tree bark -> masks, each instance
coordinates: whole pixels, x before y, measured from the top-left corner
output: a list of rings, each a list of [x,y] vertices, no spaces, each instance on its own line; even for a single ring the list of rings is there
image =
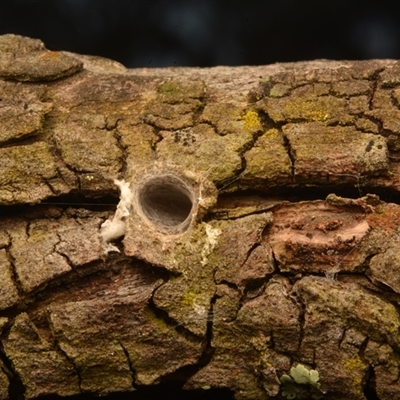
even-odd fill
[[[142,392],[149,387],[169,387],[225,395],[240,399],[400,399],[400,270],[400,177],[400,64],[394,60],[348,61],[318,61],[250,67],[127,69],[114,61],[47,50],[40,41],[7,34],[0,39],[0,400],[56,395],[65,396],[83,393],[101,395],[118,392]]]

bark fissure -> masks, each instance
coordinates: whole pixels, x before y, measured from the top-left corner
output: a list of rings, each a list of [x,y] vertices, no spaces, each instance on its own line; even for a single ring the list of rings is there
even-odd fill
[[[376,384],[375,380],[376,378],[375,376],[374,367],[370,365],[366,375],[366,380],[364,390],[363,390],[366,400],[379,400],[379,398],[376,392]]]
[[[25,389],[24,385],[20,377],[17,372],[13,369],[12,362],[6,354],[4,350],[4,347],[0,340],[0,363],[3,365],[0,368],[1,371],[4,372],[7,377],[8,383],[8,387],[3,389],[6,389],[8,393],[10,399],[23,400],[25,399],[24,395]]]
[[[77,378],[78,382],[79,391],[82,393],[82,378],[80,370],[74,361],[74,360],[69,357],[66,351],[63,350],[58,341],[56,338],[56,336],[53,331],[54,342],[54,346],[57,352],[63,356],[72,367]],[[51,328],[51,323],[50,326]]]
[[[132,387],[136,389],[137,389],[137,386],[135,380],[136,372],[133,365],[132,361],[131,361],[129,353],[127,349],[126,349],[121,341],[119,341],[119,343],[126,357],[129,368],[131,372],[132,378]]]
[[[121,179],[125,179],[128,166],[127,165],[127,147],[122,143],[122,139],[120,134],[118,132],[118,119],[115,124],[116,125],[111,128],[107,127],[107,130],[112,132],[113,133],[113,137],[116,139],[117,145],[121,152],[120,162],[121,164],[121,168],[119,172],[123,178]]]
[[[195,334],[186,327],[184,322],[180,322],[171,317],[168,312],[156,306],[153,300],[154,299],[150,299],[148,306],[150,310],[155,316],[158,320],[159,319],[164,322],[170,329],[175,331],[187,339],[195,343],[201,343],[204,339],[204,338]]]
[[[6,256],[9,262],[10,271],[11,273],[12,281],[16,288],[18,293],[19,301],[22,299],[24,294],[22,286],[16,270],[15,263],[15,259],[12,255],[11,253],[12,243],[12,239],[10,236],[10,244],[5,248],[6,252]]]
[[[207,328],[205,336],[202,340],[202,347],[203,349],[198,359],[194,364],[190,365],[186,365],[181,367],[175,371],[169,374],[162,376],[160,382],[163,383],[173,383],[181,388],[185,386],[189,379],[196,374],[199,370],[207,365],[212,359],[215,349],[211,346],[213,323],[213,307],[216,300],[216,296],[214,295],[210,303],[210,308],[208,312],[207,323]]]

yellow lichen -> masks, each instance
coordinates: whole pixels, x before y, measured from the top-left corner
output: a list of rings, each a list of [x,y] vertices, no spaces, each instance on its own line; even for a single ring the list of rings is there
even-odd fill
[[[195,302],[196,294],[192,292],[186,292],[183,296],[181,303],[184,306],[188,306],[192,307],[193,306]]]
[[[243,120],[245,129],[249,131],[262,130],[262,125],[257,112],[253,111],[249,111],[240,118]]]
[[[328,119],[330,115],[323,102],[313,101],[302,101],[298,99],[293,100],[285,104],[285,112],[288,116],[292,117],[293,116],[302,117],[310,121],[324,121]]]
[[[357,356],[355,356],[343,361],[343,365],[347,373],[347,377],[352,381],[354,386],[359,388],[362,384],[362,382],[366,366],[364,362]]]
[[[275,129],[270,129],[267,131],[265,133],[262,137],[269,140],[273,140],[278,138],[280,134],[278,130],[274,128]]]

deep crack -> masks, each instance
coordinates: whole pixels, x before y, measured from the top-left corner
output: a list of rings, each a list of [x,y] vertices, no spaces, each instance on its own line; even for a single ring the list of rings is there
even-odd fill
[[[78,381],[78,383],[79,391],[82,392],[82,379],[79,368],[78,367],[74,361],[74,360],[70,358],[66,351],[62,349],[58,340],[56,337],[49,313],[51,312],[49,310],[47,313],[47,319],[51,333],[54,339],[53,344],[54,342],[54,347],[57,352],[63,356],[72,367],[77,377]]]
[[[188,340],[197,343],[203,340],[203,337],[200,337],[184,326],[184,324],[179,322],[170,316],[167,311],[163,310],[157,306],[154,302],[153,298],[151,297],[148,303],[148,309],[153,313],[155,317],[161,320],[172,329],[173,329]]]
[[[373,366],[370,365],[365,375],[365,382],[363,390],[363,392],[366,398],[366,400],[380,400],[379,396],[377,395],[376,388],[376,379],[375,372]]]
[[[292,148],[290,141],[288,137],[282,133],[283,140],[283,144],[286,150],[291,163],[291,176],[292,182],[295,182],[295,160],[296,162],[295,154]]]
[[[10,270],[13,283],[17,290],[20,301],[24,298],[24,293],[21,282],[20,281],[17,272],[15,264],[15,258],[12,256],[11,251],[12,243],[12,239],[10,236],[10,241],[9,245],[5,247],[6,255],[8,261],[10,266]]]
[[[127,152],[127,148],[122,142],[122,138],[119,132],[118,131],[118,121],[117,121],[114,128],[112,129],[107,129],[109,130],[113,130],[113,135],[116,141],[117,145],[117,146],[121,152],[121,158],[120,156],[121,163],[121,167],[119,171],[122,176],[122,178],[125,178],[126,173],[127,169],[127,159],[128,157]]]
[[[138,387],[135,382],[136,372],[132,362],[128,351],[121,341],[118,341],[118,342],[122,349],[126,357],[127,361],[132,377],[132,387],[136,389],[138,388]]]
[[[24,392],[25,394],[25,388],[23,384],[21,379],[18,374],[13,368],[11,360],[7,356],[4,349],[2,342],[0,340],[0,368],[6,375],[9,381],[9,385],[8,392],[10,400],[25,400]],[[3,364],[3,369],[1,365],[1,364]]]
[[[306,313],[307,311],[305,302],[303,300],[292,288],[292,290],[290,294],[290,299],[293,303],[299,310],[298,323],[299,321],[299,341],[297,351],[299,352],[301,348],[301,345],[304,339],[305,319]],[[314,363],[315,359],[313,359]]]
[[[206,333],[202,352],[196,364],[188,365],[179,368],[175,371],[169,374],[163,376],[161,380],[162,383],[174,382],[178,383],[181,388],[184,386],[187,381],[210,362],[214,354],[215,350],[212,346],[211,343],[213,335],[213,322],[214,314],[213,309],[216,302],[218,296],[215,293],[210,302],[210,307],[208,312]]]

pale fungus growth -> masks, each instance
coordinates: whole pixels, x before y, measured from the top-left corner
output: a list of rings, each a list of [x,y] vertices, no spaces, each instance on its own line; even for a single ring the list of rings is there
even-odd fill
[[[112,251],[120,252],[116,246],[110,243],[120,238],[125,235],[126,227],[126,221],[131,212],[133,197],[133,193],[128,182],[116,180],[113,181],[119,188],[121,193],[120,196],[120,201],[117,206],[116,212],[111,220],[107,220],[101,225],[100,234],[100,241],[105,254],[107,254]]]

